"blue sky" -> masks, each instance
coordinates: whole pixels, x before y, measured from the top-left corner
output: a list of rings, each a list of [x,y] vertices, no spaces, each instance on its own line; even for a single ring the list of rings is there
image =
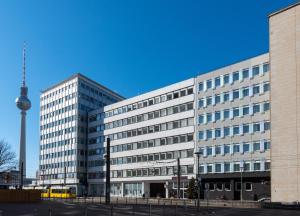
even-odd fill
[[[18,153],[20,116],[14,102],[15,98],[19,95],[19,87],[21,83],[22,51],[23,40],[27,41],[27,81],[32,107],[27,116],[27,176],[34,176],[38,166],[39,144],[39,95],[41,90],[68,77],[74,73],[79,72],[114,90],[124,96],[129,97],[177,82],[228,64],[264,53],[268,51],[268,14],[295,2],[297,0],[258,0],[198,1],[188,0],[184,1],[166,0],[103,0],[99,1],[93,0],[84,1],[70,0],[32,1],[0,0],[0,111],[0,139],[4,139],[11,144],[13,150]]]

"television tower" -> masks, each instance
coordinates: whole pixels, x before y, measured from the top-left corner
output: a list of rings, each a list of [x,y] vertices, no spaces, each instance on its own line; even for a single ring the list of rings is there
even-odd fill
[[[23,63],[22,80],[22,84],[20,90],[20,96],[16,98],[16,103],[17,107],[21,110],[21,120],[20,139],[20,143],[19,162],[20,182],[20,188],[24,187],[23,186],[23,180],[26,176],[26,111],[30,109],[31,107],[31,103],[27,96],[28,90],[25,80],[26,73],[26,64],[25,66],[26,52],[25,44],[24,42],[23,53]]]

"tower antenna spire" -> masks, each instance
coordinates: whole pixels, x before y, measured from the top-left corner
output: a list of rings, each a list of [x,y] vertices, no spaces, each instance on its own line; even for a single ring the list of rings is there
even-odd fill
[[[25,80],[26,76],[25,78],[26,74],[26,43],[24,40],[23,47],[23,65],[22,80],[22,85],[23,87],[26,86]]]

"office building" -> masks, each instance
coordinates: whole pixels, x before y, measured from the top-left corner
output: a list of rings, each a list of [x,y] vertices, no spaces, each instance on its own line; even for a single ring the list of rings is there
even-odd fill
[[[117,94],[97,83],[80,74],[76,74],[71,77],[43,91],[40,96],[40,173],[40,179],[39,184],[44,186],[59,185],[67,185],[73,187],[78,195],[85,194],[87,190],[86,171],[87,159],[87,117],[89,111],[114,103],[123,99],[123,97]]]
[[[177,197],[178,158],[180,165],[180,197],[185,198],[188,182],[193,176],[201,182],[201,197],[212,199],[254,200],[269,197],[276,202],[296,202],[300,200],[300,170],[299,111],[300,59],[300,2],[269,15],[270,37],[270,52],[188,79],[129,99],[125,99],[82,75],[76,75],[44,91],[41,96],[41,146],[40,171],[44,185],[62,184],[75,185],[79,196],[84,189],[90,195],[105,195],[105,165],[106,139],[111,138],[111,196],[134,197]],[[199,163],[194,153],[199,153]]]

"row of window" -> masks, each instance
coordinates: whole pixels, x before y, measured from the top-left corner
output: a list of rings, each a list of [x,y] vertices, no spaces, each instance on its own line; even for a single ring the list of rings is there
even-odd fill
[[[158,124],[150,126],[121,132],[108,135],[104,138],[110,138],[111,140],[115,140],[127,138],[137,136],[154,133],[162,131],[170,130],[180,128],[189,126],[193,126],[194,122],[194,119],[192,118],[184,118],[186,119],[182,119],[174,121]]]
[[[69,139],[67,139],[55,142],[53,142],[41,145],[41,150],[47,149],[54,148],[62,146],[71,144],[75,143],[75,139],[73,138]]]
[[[247,123],[245,124],[229,126],[224,127],[220,128],[209,129],[204,131],[199,131],[198,134],[199,140],[206,140],[210,139],[221,138],[238,135],[250,134],[258,132],[262,132],[270,130],[270,122],[268,121],[263,121],[261,122]]]
[[[189,142],[193,141],[193,134],[182,134],[184,135],[173,136],[155,139],[141,141],[139,142],[130,143],[117,145],[111,147],[111,153],[126,151],[135,150],[137,149],[150,148],[167,145],[182,143]]]
[[[84,100],[89,103],[92,103],[93,105],[97,105],[97,107],[105,107],[103,106],[108,105],[104,102],[99,100],[94,97],[88,95],[81,92],[80,91],[79,96],[80,100]],[[100,99],[103,100],[103,98]]]
[[[59,115],[64,113],[75,109],[75,104],[74,104],[67,106],[52,112],[40,116],[40,120],[44,120],[55,116],[55,115]]]
[[[76,127],[72,127],[64,129],[49,133],[45,134],[40,136],[40,140],[42,140],[55,137],[60,136],[62,135],[71,133],[76,131]]]
[[[211,156],[224,155],[238,153],[250,153],[260,151],[265,151],[270,149],[270,141],[268,140],[260,140],[256,141],[239,143],[226,144],[213,146],[208,146],[199,148],[200,155],[204,157]]]
[[[230,191],[232,190],[231,183],[229,182],[219,182],[213,183],[215,182],[211,182],[209,183],[205,183],[205,190],[208,191]],[[243,185],[243,191],[252,191],[252,183],[250,182],[244,182]],[[235,191],[240,191],[241,189],[241,183],[239,182],[235,182]]]
[[[40,159],[42,160],[45,159],[50,159],[55,158],[68,156],[75,155],[76,151],[77,150],[71,149],[73,150],[60,151],[51,153],[43,154],[45,155],[40,155]]]
[[[111,159],[111,165],[129,164],[132,163],[150,162],[154,161],[167,160],[181,158],[190,158],[194,156],[194,149],[186,149],[188,150],[173,151],[158,153],[151,154],[147,154],[131,156],[114,158]]]
[[[46,104],[40,107],[41,112],[42,111],[55,106],[61,104],[65,101],[67,101],[71,99],[76,97],[77,93],[73,93],[71,94],[70,94],[66,96],[60,98]]]
[[[42,101],[46,99],[50,98],[56,95],[68,90],[69,89],[74,88],[72,87],[76,86],[76,83],[72,83],[67,86],[61,88],[57,90],[47,94],[48,95],[44,95],[43,98],[42,96],[40,100]]]
[[[158,139],[146,140],[138,142],[124,144],[116,145],[111,147],[111,153],[115,153],[118,152],[135,150],[137,149],[150,148],[167,145],[189,142],[193,141],[193,134],[184,134],[186,135],[181,135],[169,137],[159,138]],[[88,153],[89,156],[97,155],[101,155],[105,153],[106,149],[107,148],[101,147],[100,148],[92,149],[89,150]]]
[[[241,117],[249,115],[255,115],[253,114],[269,111],[270,107],[270,103],[268,102],[264,102],[260,103],[245,105],[241,107],[234,107],[229,109],[225,109],[220,111],[216,111],[212,113],[208,113],[202,114],[198,116],[198,124],[204,124],[212,122],[216,122],[220,120],[232,119],[237,117]]]
[[[187,103],[158,110],[151,112],[146,113],[128,118],[118,120],[108,123],[92,127],[89,128],[89,133],[92,133],[98,131],[102,131],[106,129],[112,129],[118,127],[125,126],[131,124],[137,123],[157,118],[174,114],[187,111],[193,109],[193,102],[189,102],[191,103]]]
[[[149,106],[167,101],[188,95],[193,94],[193,87],[189,87],[183,89],[167,93],[153,98],[147,99],[146,100],[131,104],[119,108],[113,109],[115,110],[108,111],[104,114],[98,114],[98,116],[96,116],[96,120],[98,117],[100,119],[105,117],[109,117],[120,114],[125,113],[131,111]],[[92,119],[94,119],[95,120],[94,116]]]
[[[42,175],[41,178],[42,181],[45,180],[60,179],[64,179],[64,175],[63,173],[61,174],[56,174]],[[74,178],[76,177],[76,173],[67,173],[66,176],[66,178]]]
[[[76,115],[73,115],[65,118],[63,118],[59,120],[48,123],[40,126],[40,130],[45,130],[56,126],[63,125],[63,124],[71,122],[76,120]]]
[[[214,94],[213,96],[209,96],[202,98],[198,100],[198,108],[201,108],[206,107],[211,105],[215,105],[226,102],[244,98],[249,96],[253,96],[257,94],[261,94],[265,92],[269,91],[270,87],[269,82],[266,82],[261,85],[257,84],[252,86],[242,87],[244,88],[237,89],[219,94]]]
[[[90,92],[91,93],[99,96],[106,99],[107,100],[111,101],[113,103],[118,101],[114,98],[113,98],[107,94],[104,93],[102,89],[102,91],[98,90],[95,88],[91,87],[91,85],[89,84],[85,84],[84,82],[80,81],[79,84],[80,88],[84,89]]]
[[[76,165],[76,161],[64,161],[66,162],[51,163],[40,165],[40,170],[52,169],[57,168],[71,167],[75,167]],[[80,164],[78,164],[79,167]],[[77,162],[79,163],[79,161]]]
[[[251,78],[267,72],[269,71],[269,63],[264,63],[262,66],[262,70],[261,70],[259,65],[253,66],[251,71],[248,67],[240,71],[236,71],[232,73],[216,77],[213,79],[206,80],[202,82],[199,82],[198,87],[198,92],[205,91],[209,89],[214,89],[220,86],[222,86],[227,84],[231,84],[237,81],[241,81],[244,79]]]
[[[244,171],[242,172],[259,171],[269,171],[270,169],[270,161],[237,161],[233,162],[214,163],[206,164],[201,164],[199,167],[199,172],[202,173],[222,173],[235,172],[239,172]]]

